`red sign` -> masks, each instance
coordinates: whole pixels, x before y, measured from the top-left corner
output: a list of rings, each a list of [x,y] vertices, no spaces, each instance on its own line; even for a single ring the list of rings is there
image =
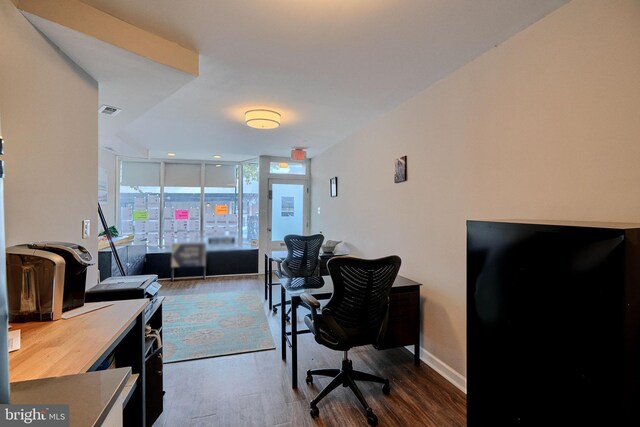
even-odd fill
[[[188,209],[177,209],[175,212],[175,219],[178,220],[188,220],[189,218],[189,213]]]

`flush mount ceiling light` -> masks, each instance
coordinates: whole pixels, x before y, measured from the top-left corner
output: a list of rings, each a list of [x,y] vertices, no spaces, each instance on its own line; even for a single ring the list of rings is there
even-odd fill
[[[171,157],[175,157],[176,155],[177,154],[173,152],[169,152],[168,151],[167,156]]]
[[[245,121],[248,126],[259,129],[272,129],[277,128],[280,124],[281,115],[275,111],[262,109],[253,109],[255,110],[250,110],[245,113]]]

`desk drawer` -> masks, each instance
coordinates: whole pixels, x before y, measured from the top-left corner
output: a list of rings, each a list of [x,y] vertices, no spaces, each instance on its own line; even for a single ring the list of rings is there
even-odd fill
[[[381,349],[412,345],[416,344],[419,337],[419,289],[401,292],[392,292],[390,295],[390,309],[386,335],[380,348]]]

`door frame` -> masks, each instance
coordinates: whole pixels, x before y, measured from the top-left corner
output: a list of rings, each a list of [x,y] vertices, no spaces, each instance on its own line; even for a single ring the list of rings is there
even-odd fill
[[[307,235],[309,232],[310,203],[309,184],[307,179],[303,178],[268,178],[268,190],[267,197],[268,201],[267,218],[267,251],[287,250],[284,241],[285,240],[277,241],[272,240],[272,232],[271,228],[273,216],[272,207],[272,184],[282,184],[303,185],[303,201],[302,222],[303,220],[302,234]]]
[[[307,235],[310,229],[310,170],[311,164],[309,159],[302,161],[293,161],[289,158],[268,156],[259,156],[259,256],[261,260],[272,250],[270,245],[271,233],[267,231],[271,224],[269,192],[270,184],[270,180],[284,181],[288,182],[295,181],[305,181],[307,188],[304,201],[305,205],[305,225],[303,229]],[[305,174],[270,174],[270,162],[305,163]],[[264,263],[260,262],[259,273],[264,273]],[[284,249],[283,245],[278,251]]]

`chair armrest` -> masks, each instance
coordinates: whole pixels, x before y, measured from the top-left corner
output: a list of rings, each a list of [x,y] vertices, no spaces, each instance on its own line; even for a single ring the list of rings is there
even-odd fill
[[[291,272],[288,267],[288,264],[286,260],[284,260],[278,263],[278,269],[283,277],[289,277],[293,276]]]
[[[320,304],[316,298],[309,294],[303,293],[299,295],[300,299],[300,304],[310,310],[311,320],[315,326],[321,317],[319,312]],[[310,329],[312,329],[310,325]]]
[[[312,310],[316,310],[320,308],[320,304],[316,298],[309,294],[304,294],[304,293],[299,295],[300,298],[303,304]]]
[[[333,345],[345,344],[350,342],[349,336],[340,325],[336,322],[332,312],[330,309],[325,308],[322,313],[322,321],[324,325],[329,333],[323,331],[324,328],[319,328],[321,334],[326,341],[335,344]]]

